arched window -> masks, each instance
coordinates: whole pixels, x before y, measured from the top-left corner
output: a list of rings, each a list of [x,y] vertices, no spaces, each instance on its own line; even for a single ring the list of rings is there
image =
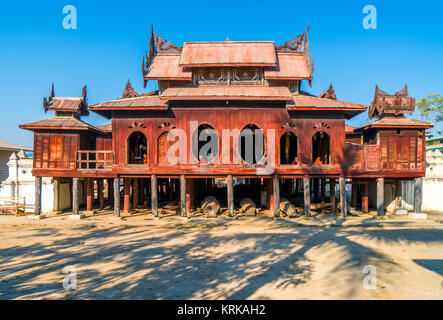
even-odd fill
[[[280,164],[286,165],[291,164],[295,164],[293,165],[299,164],[298,156],[298,152],[297,137],[294,133],[290,132],[286,132],[281,136],[280,141]]]
[[[175,143],[175,141],[168,141],[168,136],[169,132],[163,132],[158,139],[157,150],[157,160],[158,164],[171,164],[168,160],[168,151],[171,145]]]
[[[131,134],[128,138],[127,144],[128,148],[128,164],[147,164],[147,140],[146,136],[142,133],[137,131]]]
[[[201,124],[194,132],[192,136],[192,153],[195,159],[204,164],[212,162],[218,155],[219,151],[219,138],[216,130],[211,126],[207,124]]]
[[[264,135],[262,130],[253,124],[249,124],[243,128],[239,135],[238,149],[240,156],[246,163],[251,164],[255,164],[259,162],[263,159],[264,155]]]
[[[325,132],[321,131],[314,134],[312,138],[312,160],[314,165],[322,165],[331,163],[330,154],[330,136]]]

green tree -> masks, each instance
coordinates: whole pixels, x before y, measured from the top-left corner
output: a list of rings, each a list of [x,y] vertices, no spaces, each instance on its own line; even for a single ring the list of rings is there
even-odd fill
[[[417,106],[422,116],[427,119],[432,121],[439,122],[443,121],[443,97],[438,94],[431,94],[417,102]]]

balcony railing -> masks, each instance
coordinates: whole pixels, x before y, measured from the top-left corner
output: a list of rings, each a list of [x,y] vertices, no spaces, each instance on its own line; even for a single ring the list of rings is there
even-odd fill
[[[374,144],[363,145],[352,143],[346,143],[346,150],[348,165],[351,170],[368,171],[375,171],[380,170],[380,163],[379,146]]]
[[[77,151],[76,164],[77,170],[90,170],[111,169],[114,162],[114,156],[112,151],[81,151]]]

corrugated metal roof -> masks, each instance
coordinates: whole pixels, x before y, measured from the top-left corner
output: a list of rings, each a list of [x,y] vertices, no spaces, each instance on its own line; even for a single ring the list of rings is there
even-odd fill
[[[164,100],[282,100],[284,101],[290,99],[290,93],[287,87],[272,87],[250,86],[201,86],[199,87],[177,88],[169,88],[163,92],[163,94],[159,97]]]
[[[48,128],[49,129],[54,129],[77,130],[93,130],[103,132],[99,129],[76,118],[72,117],[53,117],[55,118],[46,119],[28,123],[18,126],[21,128],[31,130]]]
[[[277,52],[278,60],[278,66],[274,67],[269,67],[265,68],[264,73],[265,79],[282,79],[291,80],[310,79],[312,76],[308,67],[306,61],[304,54],[295,53]]]
[[[180,54],[157,54],[153,59],[152,63],[148,68],[145,74],[145,79],[150,80],[160,80],[164,79],[173,80],[192,80],[192,70],[179,66]]]
[[[396,127],[400,128],[405,127],[430,128],[434,126],[430,123],[424,121],[403,117],[386,117],[381,119],[380,119],[373,122],[365,125],[354,130],[362,130],[373,127]]]
[[[1,141],[0,142],[0,150],[5,151],[18,151],[22,150],[27,151],[32,151],[32,149],[27,148],[11,144]]]
[[[274,42],[270,41],[252,42],[253,41],[239,42],[226,41],[222,42],[188,42],[184,44],[179,64],[181,66],[193,67],[216,66],[276,66],[277,62]]]
[[[288,109],[314,108],[345,109],[360,109],[363,111],[367,109],[367,106],[360,104],[336,100],[305,95],[300,94],[298,95],[293,95],[292,97],[293,103],[288,103]]]
[[[153,95],[149,96],[142,96],[131,98],[124,99],[120,99],[104,102],[93,105],[88,108],[91,110],[102,110],[112,108],[116,108],[129,107],[138,108],[167,109],[167,102],[160,100],[159,95]]]

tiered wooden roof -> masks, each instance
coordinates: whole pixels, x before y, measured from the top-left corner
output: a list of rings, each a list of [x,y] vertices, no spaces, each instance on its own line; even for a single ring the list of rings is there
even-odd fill
[[[276,46],[273,41],[225,41],[203,42],[186,42],[183,47],[178,47],[154,33],[151,26],[151,37],[149,51],[144,57],[142,68],[145,86],[148,80],[183,80],[190,81],[192,77],[192,69],[203,67],[243,67],[250,66],[263,67],[265,80],[309,80],[311,84],[314,68],[309,50],[308,30],[295,38],[280,46]]]
[[[412,114],[415,108],[415,98],[408,96],[408,92],[407,85],[401,90],[392,95],[379,89],[379,88],[376,84],[374,99],[371,104],[369,108],[368,115],[370,119],[377,117],[381,118],[386,115],[403,115],[406,113]]]
[[[194,87],[172,88],[168,88],[160,97],[161,100],[262,100],[285,101],[290,99],[291,95],[287,87],[271,87],[249,86],[242,85],[244,86],[204,86]]]
[[[87,102],[86,93],[87,88],[85,85],[82,90],[82,97],[55,97],[54,90],[54,86],[52,83],[51,93],[48,98],[44,97],[43,101],[43,105],[45,112],[50,111],[61,112],[65,112],[75,114],[82,116],[87,116],[89,113]]]
[[[47,129],[56,130],[73,130],[75,131],[80,130],[95,131],[100,133],[104,133],[104,131],[74,117],[61,117],[57,116],[49,119],[46,119],[28,123],[27,124],[19,125],[20,128],[30,130],[43,130]]]

